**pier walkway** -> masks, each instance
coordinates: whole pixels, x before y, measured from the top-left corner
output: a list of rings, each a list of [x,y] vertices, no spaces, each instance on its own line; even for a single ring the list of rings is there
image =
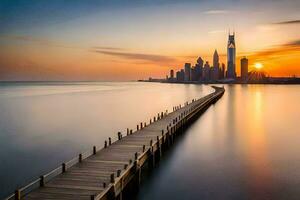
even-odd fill
[[[153,167],[158,160],[165,149],[172,145],[177,134],[181,133],[182,128],[188,125],[194,119],[212,104],[216,102],[225,92],[224,88],[214,87],[215,91],[208,95],[181,106],[174,107],[171,113],[164,112],[160,113],[147,123],[141,123],[137,126],[135,131],[127,129],[127,134],[118,133],[118,140],[113,143],[110,137],[101,148],[93,147],[90,152],[80,154],[75,158],[68,162],[64,163],[59,167],[26,186],[17,190],[7,200],[15,199],[34,200],[49,199],[59,199],[63,200],[84,199],[88,200],[93,199],[101,200],[110,199],[122,199],[122,193],[129,184],[139,185],[143,166],[147,163],[147,167]]]

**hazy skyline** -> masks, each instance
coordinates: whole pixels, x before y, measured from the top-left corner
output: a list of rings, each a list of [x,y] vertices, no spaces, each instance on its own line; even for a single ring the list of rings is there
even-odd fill
[[[240,58],[246,55],[249,59],[250,71],[254,62],[260,62],[264,65],[264,69],[269,75],[278,76],[300,75],[300,38],[299,34],[300,26],[300,2],[296,0],[279,1],[273,0],[261,0],[245,1],[241,0],[223,1],[218,0],[208,1],[149,0],[141,1],[136,0],[86,1],[64,1],[60,0],[46,1],[30,0],[18,1],[0,0],[0,80],[131,80],[151,77],[163,77],[169,70],[182,68],[185,62],[195,63],[198,55],[212,64],[212,54],[216,48],[220,55],[220,61],[226,63],[226,49],[228,30],[236,31],[237,61],[237,72],[240,73]]]

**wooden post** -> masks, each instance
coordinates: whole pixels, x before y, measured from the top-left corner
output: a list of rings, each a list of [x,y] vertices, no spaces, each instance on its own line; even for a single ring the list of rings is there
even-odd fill
[[[150,143],[150,147],[152,147],[153,142],[151,138]]]
[[[111,137],[109,137],[109,145],[111,145],[112,144],[111,139]]]
[[[117,170],[117,177],[120,177],[121,173],[121,170]]]
[[[66,171],[66,164],[64,163],[62,163],[62,173],[65,173]]]
[[[107,183],[103,182],[103,188],[106,188],[106,184]]]
[[[138,158],[138,153],[136,151],[135,156],[135,160],[139,159]]]
[[[141,130],[143,127],[143,123],[141,121],[140,126]]]
[[[121,132],[118,132],[118,140],[121,140]]]
[[[110,181],[111,183],[115,183],[114,173],[113,172],[110,176]]]
[[[95,195],[91,195],[90,198],[91,200],[95,200]]]
[[[127,128],[127,135],[129,135],[129,128]]]
[[[145,152],[145,145],[143,145],[143,152]]]
[[[130,129],[130,135],[134,132],[132,131],[134,130]]]
[[[139,130],[139,125],[137,125],[137,130]]]
[[[146,127],[146,122],[144,122],[144,127]]]
[[[40,175],[40,187],[44,187],[45,185],[45,179],[43,174],[41,177]]]
[[[150,125],[152,123],[152,119],[150,119]]]
[[[21,193],[19,189],[15,190],[15,200],[21,200]]]
[[[93,146],[93,153],[95,156],[96,152],[96,146]]]
[[[79,161],[81,164],[82,160],[82,154],[79,154]]]
[[[107,148],[107,141],[105,140],[104,144],[104,148]]]

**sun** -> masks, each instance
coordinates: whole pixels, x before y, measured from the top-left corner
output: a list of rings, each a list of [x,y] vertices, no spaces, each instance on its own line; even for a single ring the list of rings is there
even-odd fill
[[[263,64],[258,62],[254,64],[255,68],[259,70],[259,69],[263,68]]]

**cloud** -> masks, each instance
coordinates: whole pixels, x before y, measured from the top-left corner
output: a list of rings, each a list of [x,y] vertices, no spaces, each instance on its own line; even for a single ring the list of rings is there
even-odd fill
[[[267,60],[280,58],[284,56],[290,55],[293,53],[300,53],[300,40],[296,40],[283,44],[271,47],[271,48],[255,52],[254,54],[250,54],[249,57],[252,57],[257,60]]]
[[[73,45],[63,44],[59,43],[52,40],[30,36],[24,35],[26,36],[14,35],[0,35],[0,39],[2,38],[12,40],[22,41],[29,42],[40,45],[48,46],[53,47],[63,48],[74,49],[79,49],[88,50],[88,48]],[[127,50],[124,48],[113,47],[107,46],[93,46],[95,47],[91,47],[91,49],[100,50],[119,51]]]
[[[296,24],[300,24],[300,20],[290,20],[288,21],[282,21],[273,23],[273,24],[278,25],[289,25]]]
[[[228,10],[208,10],[203,13],[205,14],[215,15],[218,14],[227,14],[232,12]]]
[[[40,45],[48,46],[53,47],[65,48],[72,49],[84,49],[84,48],[76,46],[61,44],[57,42],[51,40],[40,38],[38,38],[30,36],[26,36],[10,35],[0,35],[0,39],[1,38],[12,40],[16,40],[20,41],[31,42]]]
[[[102,46],[94,46],[96,47],[93,47],[93,49],[100,50],[117,51],[123,51],[127,49],[123,48],[116,47]]]
[[[226,33],[225,32],[227,31],[223,30],[213,30],[208,32],[210,34]]]
[[[131,60],[140,60],[155,63],[167,63],[174,62],[177,60],[173,58],[168,56],[153,54],[132,53],[125,52],[111,51],[98,50],[94,50],[94,52],[103,54],[113,56],[119,57]]]

